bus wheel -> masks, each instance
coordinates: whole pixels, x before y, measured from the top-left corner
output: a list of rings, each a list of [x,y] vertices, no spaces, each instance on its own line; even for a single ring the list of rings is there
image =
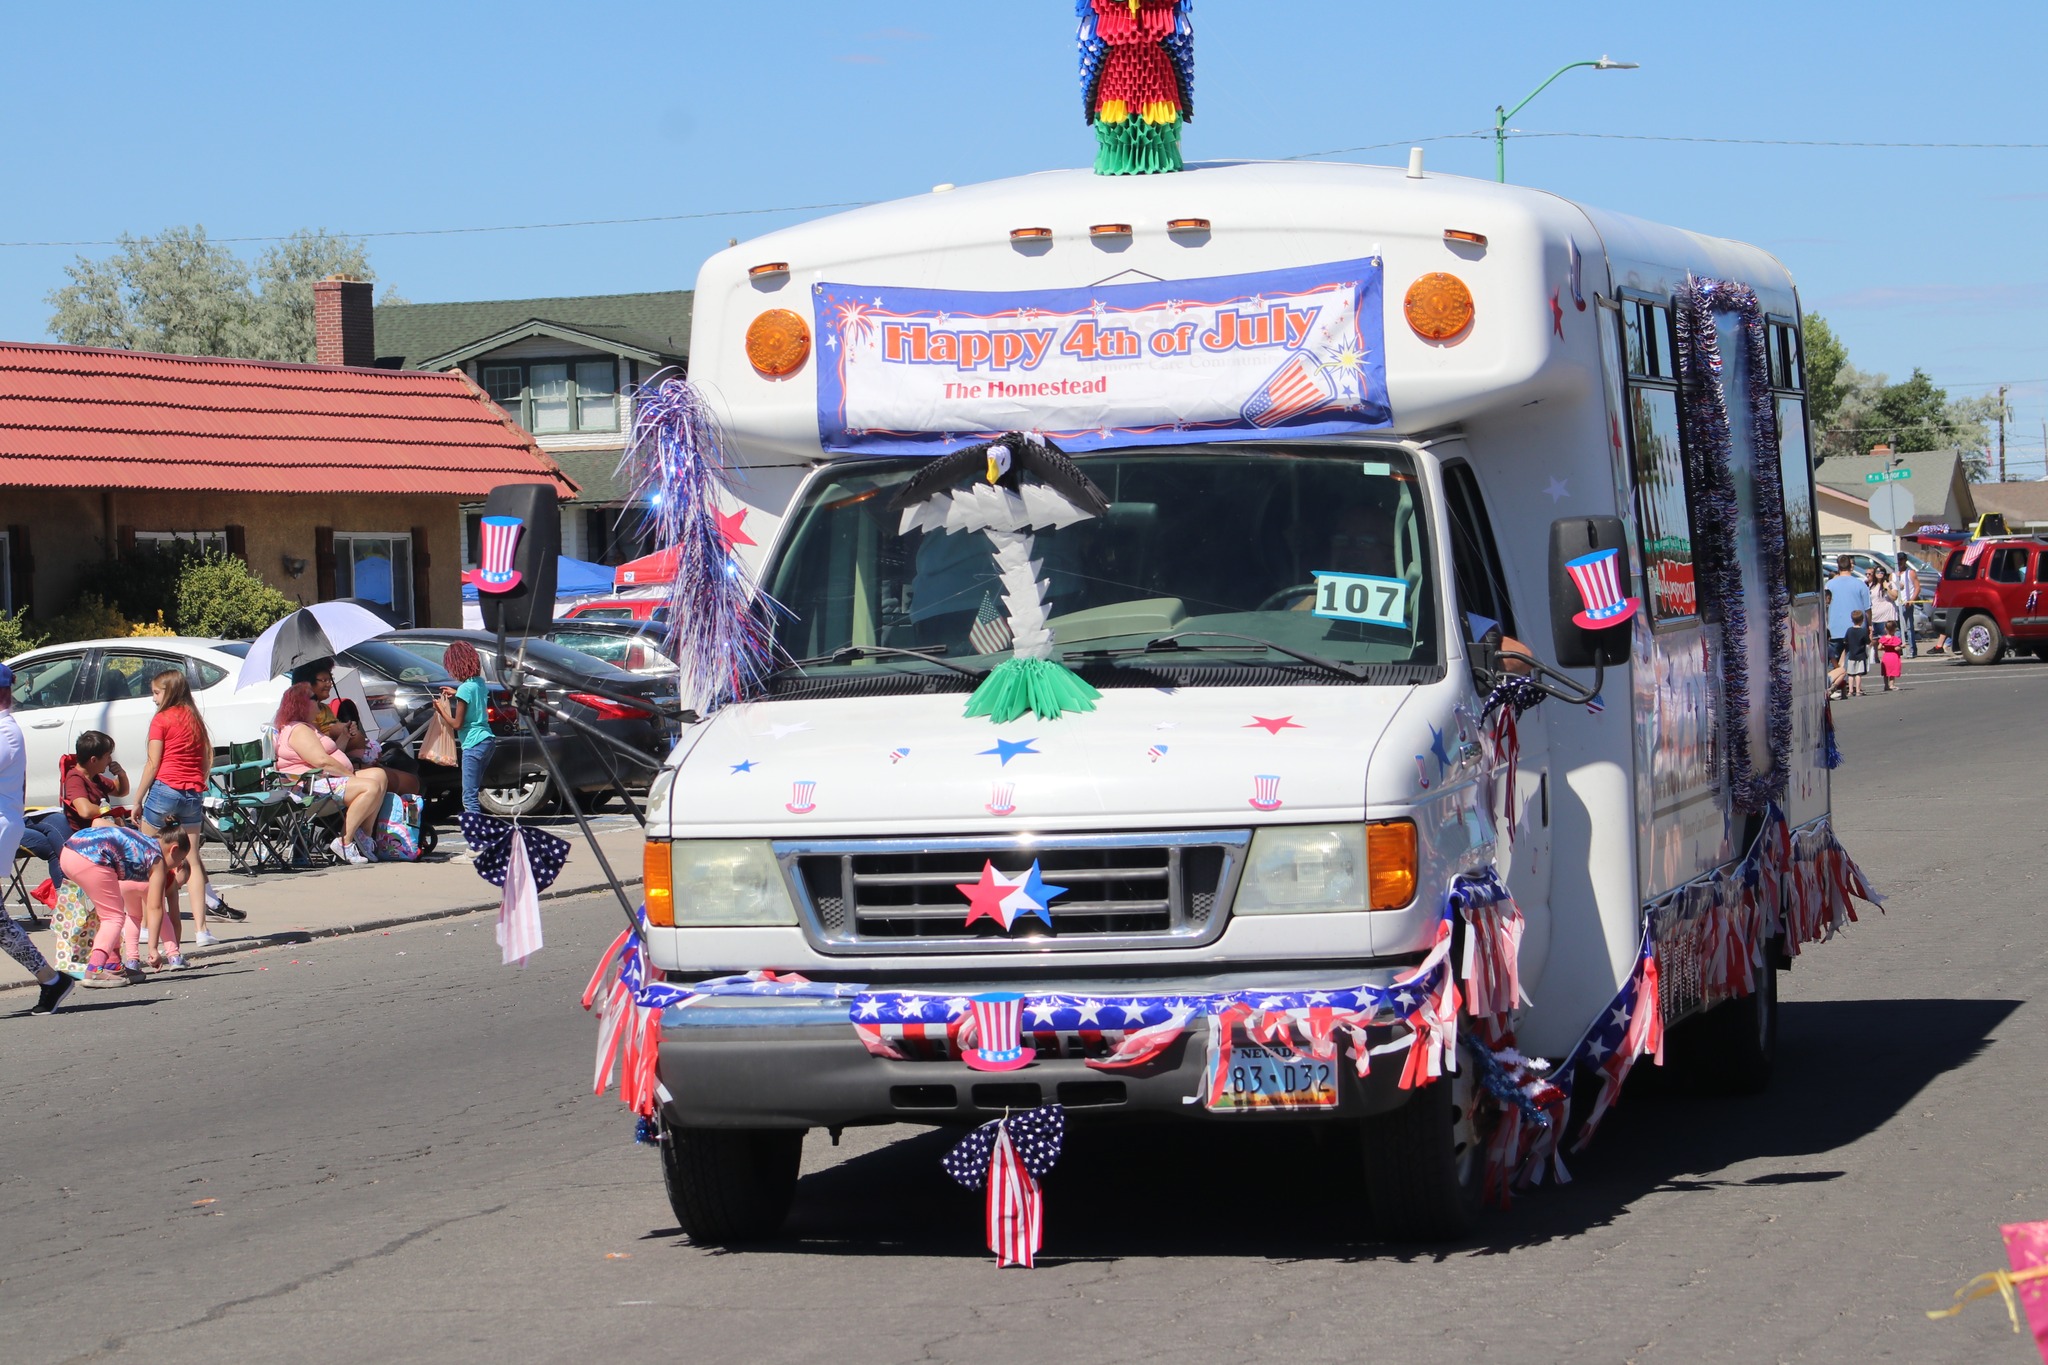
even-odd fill
[[[782,1225],[792,1204],[799,1173],[803,1130],[740,1130],[675,1128],[664,1125],[660,1145],[666,1191],[681,1229],[698,1245],[730,1245],[771,1237]]]
[[[1960,626],[1958,644],[1965,663],[1978,665],[1998,663],[2004,651],[2004,637],[1995,620],[1989,616],[1979,614],[1967,618]]]
[[[1366,1119],[1360,1124],[1367,1200],[1382,1240],[1428,1244],[1462,1238],[1474,1228],[1480,1217],[1486,1154],[1477,1121],[1478,1084],[1469,1060],[1457,1072],[1418,1089],[1400,1109]]]
[[[1729,1000],[1674,1028],[1667,1048],[1677,1072],[1692,1086],[1714,1094],[1741,1095],[1761,1093],[1770,1085],[1775,1059],[1778,1003],[1777,970],[1768,966],[1759,970],[1755,992]]]

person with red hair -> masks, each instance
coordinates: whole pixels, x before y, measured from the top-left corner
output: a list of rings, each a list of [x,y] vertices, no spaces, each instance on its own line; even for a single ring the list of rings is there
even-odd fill
[[[481,813],[480,796],[484,774],[495,739],[488,718],[488,690],[481,676],[481,658],[473,645],[459,640],[446,647],[442,664],[460,686],[443,689],[433,705],[443,721],[454,731],[461,751],[462,803],[464,812]]]
[[[295,683],[283,693],[275,719],[277,767],[287,777],[306,780],[309,795],[336,795],[345,805],[343,834],[330,842],[329,849],[337,859],[360,865],[374,860],[374,847],[369,830],[370,822],[377,817],[388,789],[383,769],[372,767],[358,772],[333,739],[320,731],[315,724],[317,707],[309,683]]]

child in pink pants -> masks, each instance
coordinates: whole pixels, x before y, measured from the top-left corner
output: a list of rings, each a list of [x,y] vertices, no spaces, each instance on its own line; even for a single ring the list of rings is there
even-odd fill
[[[189,851],[189,837],[177,826],[166,827],[154,838],[118,826],[96,826],[76,833],[59,856],[62,869],[91,898],[100,919],[83,984],[90,986],[120,986],[140,978],[139,937],[146,918],[161,920],[151,925],[153,955],[162,954],[173,968],[184,966],[178,943],[178,918],[175,886]]]

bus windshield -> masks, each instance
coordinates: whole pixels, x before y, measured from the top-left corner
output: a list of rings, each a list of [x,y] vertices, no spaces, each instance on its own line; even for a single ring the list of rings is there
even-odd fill
[[[1109,500],[1107,514],[1031,534],[1057,652],[1099,686],[1158,686],[1159,649],[1144,654],[1147,643],[1173,635],[1202,656],[1187,684],[1226,684],[1248,665],[1266,670],[1261,681],[1328,682],[1329,671],[1291,669],[1287,649],[1356,667],[1362,681],[1411,683],[1416,668],[1441,666],[1437,587],[1420,484],[1407,452],[1377,447],[1210,447],[1094,453],[1076,461]],[[788,534],[764,581],[778,606],[778,645],[811,679],[861,665],[863,673],[950,673],[957,687],[959,667],[983,673],[1010,655],[1008,610],[990,536],[978,530],[900,529],[904,515],[890,503],[926,460],[902,458],[847,463],[825,472],[792,510]],[[920,650],[955,667],[895,656],[831,660],[847,649]],[[1244,636],[1285,648],[1201,638],[1200,632]]]

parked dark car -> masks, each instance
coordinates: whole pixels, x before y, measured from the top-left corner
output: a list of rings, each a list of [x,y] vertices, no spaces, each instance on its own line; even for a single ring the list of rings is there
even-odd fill
[[[658,623],[621,620],[580,618],[557,620],[542,638],[593,657],[628,672],[665,678],[673,684],[679,672],[677,664],[662,651],[665,626]]]
[[[629,789],[644,789],[658,770],[672,743],[677,692],[676,676],[654,677],[630,673],[545,639],[507,641],[509,654],[523,651],[535,680],[545,684],[547,700],[566,714],[626,746],[627,752],[601,744],[572,726],[542,715],[539,736],[572,792],[592,797],[609,791],[612,770]],[[504,700],[497,636],[488,632],[447,629],[411,629],[388,633],[381,640],[437,666],[447,646],[458,640],[469,642],[482,658],[485,680],[493,686],[492,722],[500,738],[489,763],[480,802],[488,812],[505,817],[537,814],[561,799],[534,738],[518,728]],[[586,689],[593,687],[621,696],[647,699],[645,707],[620,701]]]

